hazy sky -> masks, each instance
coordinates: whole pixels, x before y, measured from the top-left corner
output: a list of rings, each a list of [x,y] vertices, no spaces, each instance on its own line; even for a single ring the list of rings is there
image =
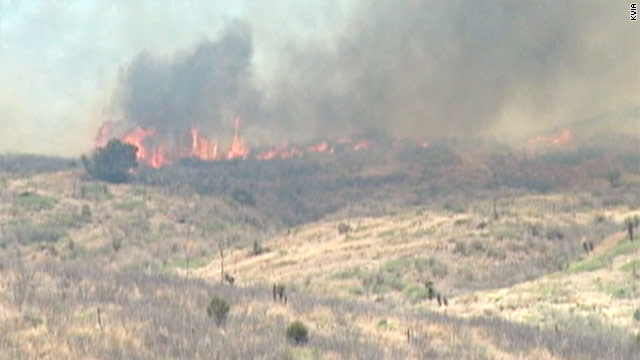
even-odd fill
[[[638,61],[640,28],[628,20],[628,1],[521,2],[507,1],[412,1],[232,0],[72,1],[0,0],[0,152],[25,152],[75,156],[90,149],[98,125],[112,115],[117,88],[130,86],[123,78],[133,78],[132,65],[143,51],[159,63],[168,63],[156,73],[172,73],[197,55],[189,55],[207,41],[215,42],[230,25],[240,20],[250,31],[251,91],[258,93],[267,126],[261,132],[312,129],[313,135],[330,136],[335,128],[354,130],[370,125],[375,129],[414,132],[458,131],[477,119],[479,128],[516,133],[541,129],[545,126],[640,103]]]
[[[335,23],[343,17],[342,11],[349,6],[349,1],[341,2],[339,7],[323,5],[323,1],[239,1],[233,0],[181,1],[161,0],[134,1],[94,0],[64,1],[0,0],[0,152],[28,152],[73,155],[89,149],[96,129],[105,118],[104,108],[118,79],[118,72],[125,67],[142,51],[147,51],[155,56],[172,56],[177,51],[187,51],[199,42],[216,36],[224,26],[238,19],[251,19],[256,30],[254,55],[258,70],[270,68],[269,49],[279,47],[285,35],[289,42],[312,38],[321,39],[336,28]]]

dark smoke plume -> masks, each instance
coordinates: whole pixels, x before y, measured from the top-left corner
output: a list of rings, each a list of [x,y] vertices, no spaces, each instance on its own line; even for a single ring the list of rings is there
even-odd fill
[[[192,126],[196,126],[211,136],[226,140],[233,132],[233,119],[238,116],[249,118],[258,117],[259,105],[259,94],[250,86],[251,78],[250,64],[252,52],[251,37],[247,26],[236,23],[227,29],[219,39],[201,43],[193,52],[186,54],[179,54],[173,59],[157,59],[146,53],[141,54],[126,70],[122,79],[122,85],[117,95],[117,106],[128,123],[142,127],[155,129],[159,138],[181,145],[189,144],[189,134]]]
[[[203,43],[193,53],[170,60],[155,59],[150,55],[142,55],[125,71],[119,103],[128,122],[145,126],[154,126],[161,134],[185,136],[191,123],[200,125],[211,134],[221,134],[222,139],[230,134],[231,120],[236,115],[243,116],[248,129],[271,136],[270,141],[309,139],[319,137],[335,138],[368,131],[414,137],[488,135],[526,136],[552,127],[565,125],[578,119],[638,104],[638,33],[625,17],[627,4],[598,1],[539,1],[525,2],[503,1],[408,1],[364,1],[356,7],[348,23],[329,43],[291,46],[281,54],[277,74],[257,90],[251,69],[252,47],[251,22],[247,26],[235,24],[216,41]]]

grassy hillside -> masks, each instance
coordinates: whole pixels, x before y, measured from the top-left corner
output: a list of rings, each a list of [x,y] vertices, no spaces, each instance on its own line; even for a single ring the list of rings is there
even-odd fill
[[[625,238],[624,220],[640,214],[637,206],[629,205],[639,195],[632,185],[636,175],[624,173],[622,186],[540,192],[482,185],[477,196],[464,191],[424,197],[412,206],[410,196],[395,202],[390,198],[433,186],[417,181],[411,189],[374,179],[386,171],[377,165],[360,168],[360,180],[335,177],[336,194],[317,206],[328,212],[313,222],[289,222],[275,210],[289,200],[267,196],[266,188],[237,187],[250,192],[256,203],[246,200],[251,196],[228,190],[208,193],[170,181],[152,186],[141,183],[112,185],[86,179],[80,170],[3,177],[0,192],[0,334],[0,358],[22,359],[33,358],[128,359],[132,358],[307,359],[497,359],[631,359],[638,350],[638,282],[640,246]],[[309,327],[309,342],[298,346],[285,339],[287,325],[298,318]],[[227,321],[219,325],[207,314],[207,305],[214,295],[231,304]],[[226,271],[235,277],[235,287],[220,284],[221,253]],[[273,300],[272,285],[284,284],[287,302]],[[367,198],[361,202],[333,203],[341,195]],[[429,297],[428,282],[447,306]],[[316,193],[304,201],[322,202],[326,197]],[[595,250],[586,254],[582,243],[592,244]],[[478,171],[455,166],[445,171]],[[340,226],[351,229],[341,235]],[[479,185],[471,182],[467,190]]]

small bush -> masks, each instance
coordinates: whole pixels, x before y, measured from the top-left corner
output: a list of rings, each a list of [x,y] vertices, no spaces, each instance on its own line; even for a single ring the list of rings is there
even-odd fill
[[[131,170],[137,166],[136,154],[138,150],[136,147],[122,142],[116,139],[111,139],[105,147],[97,149],[92,155],[90,160],[83,156],[82,161],[88,174],[97,179],[109,182],[118,183],[127,181]]]
[[[90,207],[86,204],[84,204],[81,211],[81,216],[87,221],[91,219],[92,215]]]
[[[253,244],[253,248],[252,253],[254,256],[261,255],[263,252],[264,254],[264,249],[262,245],[258,240],[254,240]]]
[[[637,308],[634,313],[633,316],[636,321],[640,322],[640,308]]]
[[[550,228],[549,230],[548,228],[546,235],[549,240],[554,240],[559,241],[557,240],[562,240],[565,238],[565,234],[558,228]]]
[[[296,320],[287,327],[286,334],[287,339],[291,341],[297,345],[306,343],[308,340],[308,330],[305,324],[300,321]]]
[[[251,192],[241,189],[235,189],[232,194],[232,198],[239,203],[243,205],[249,206],[253,206],[252,207],[256,205],[256,201],[254,196]]]
[[[209,317],[214,317],[217,325],[221,325],[226,321],[228,314],[230,310],[230,304],[225,300],[216,296],[214,296],[210,302],[207,308],[207,313]]]

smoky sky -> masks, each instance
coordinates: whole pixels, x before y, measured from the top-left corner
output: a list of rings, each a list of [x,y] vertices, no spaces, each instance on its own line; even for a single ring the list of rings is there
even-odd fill
[[[74,154],[87,151],[101,121],[114,120],[129,126],[154,127],[160,136],[171,142],[186,142],[191,125],[198,125],[206,134],[223,142],[231,136],[233,117],[243,117],[245,138],[252,145],[351,136],[371,132],[428,139],[439,136],[487,136],[517,140],[597,115],[604,123],[621,109],[640,106],[639,63],[640,54],[638,25],[629,21],[628,3],[617,1],[375,1],[247,1],[155,1],[125,2],[59,1],[53,9],[36,3],[4,2],[0,10],[0,151],[17,151]]]
[[[228,135],[233,127],[232,121],[235,117],[254,118],[259,117],[260,99],[259,93],[251,86],[251,67],[252,44],[249,30],[244,24],[234,23],[224,30],[223,34],[214,41],[204,41],[188,54],[175,56],[171,59],[158,59],[145,52],[136,58],[123,75],[121,87],[116,95],[115,109],[123,111],[123,116],[127,121],[143,128],[154,128],[159,138],[169,140],[179,144],[183,143],[193,125],[213,135]]]
[[[567,124],[583,116],[638,102],[639,33],[626,18],[626,6],[616,6],[613,2],[541,1],[523,2],[501,1],[366,1],[356,8],[347,29],[330,47],[321,50],[305,48],[295,49],[281,70],[281,83],[271,88],[277,93],[273,106],[293,122],[296,128],[313,128],[317,133],[338,134],[371,128],[405,136],[453,136],[507,134],[515,137],[555,126]]]

